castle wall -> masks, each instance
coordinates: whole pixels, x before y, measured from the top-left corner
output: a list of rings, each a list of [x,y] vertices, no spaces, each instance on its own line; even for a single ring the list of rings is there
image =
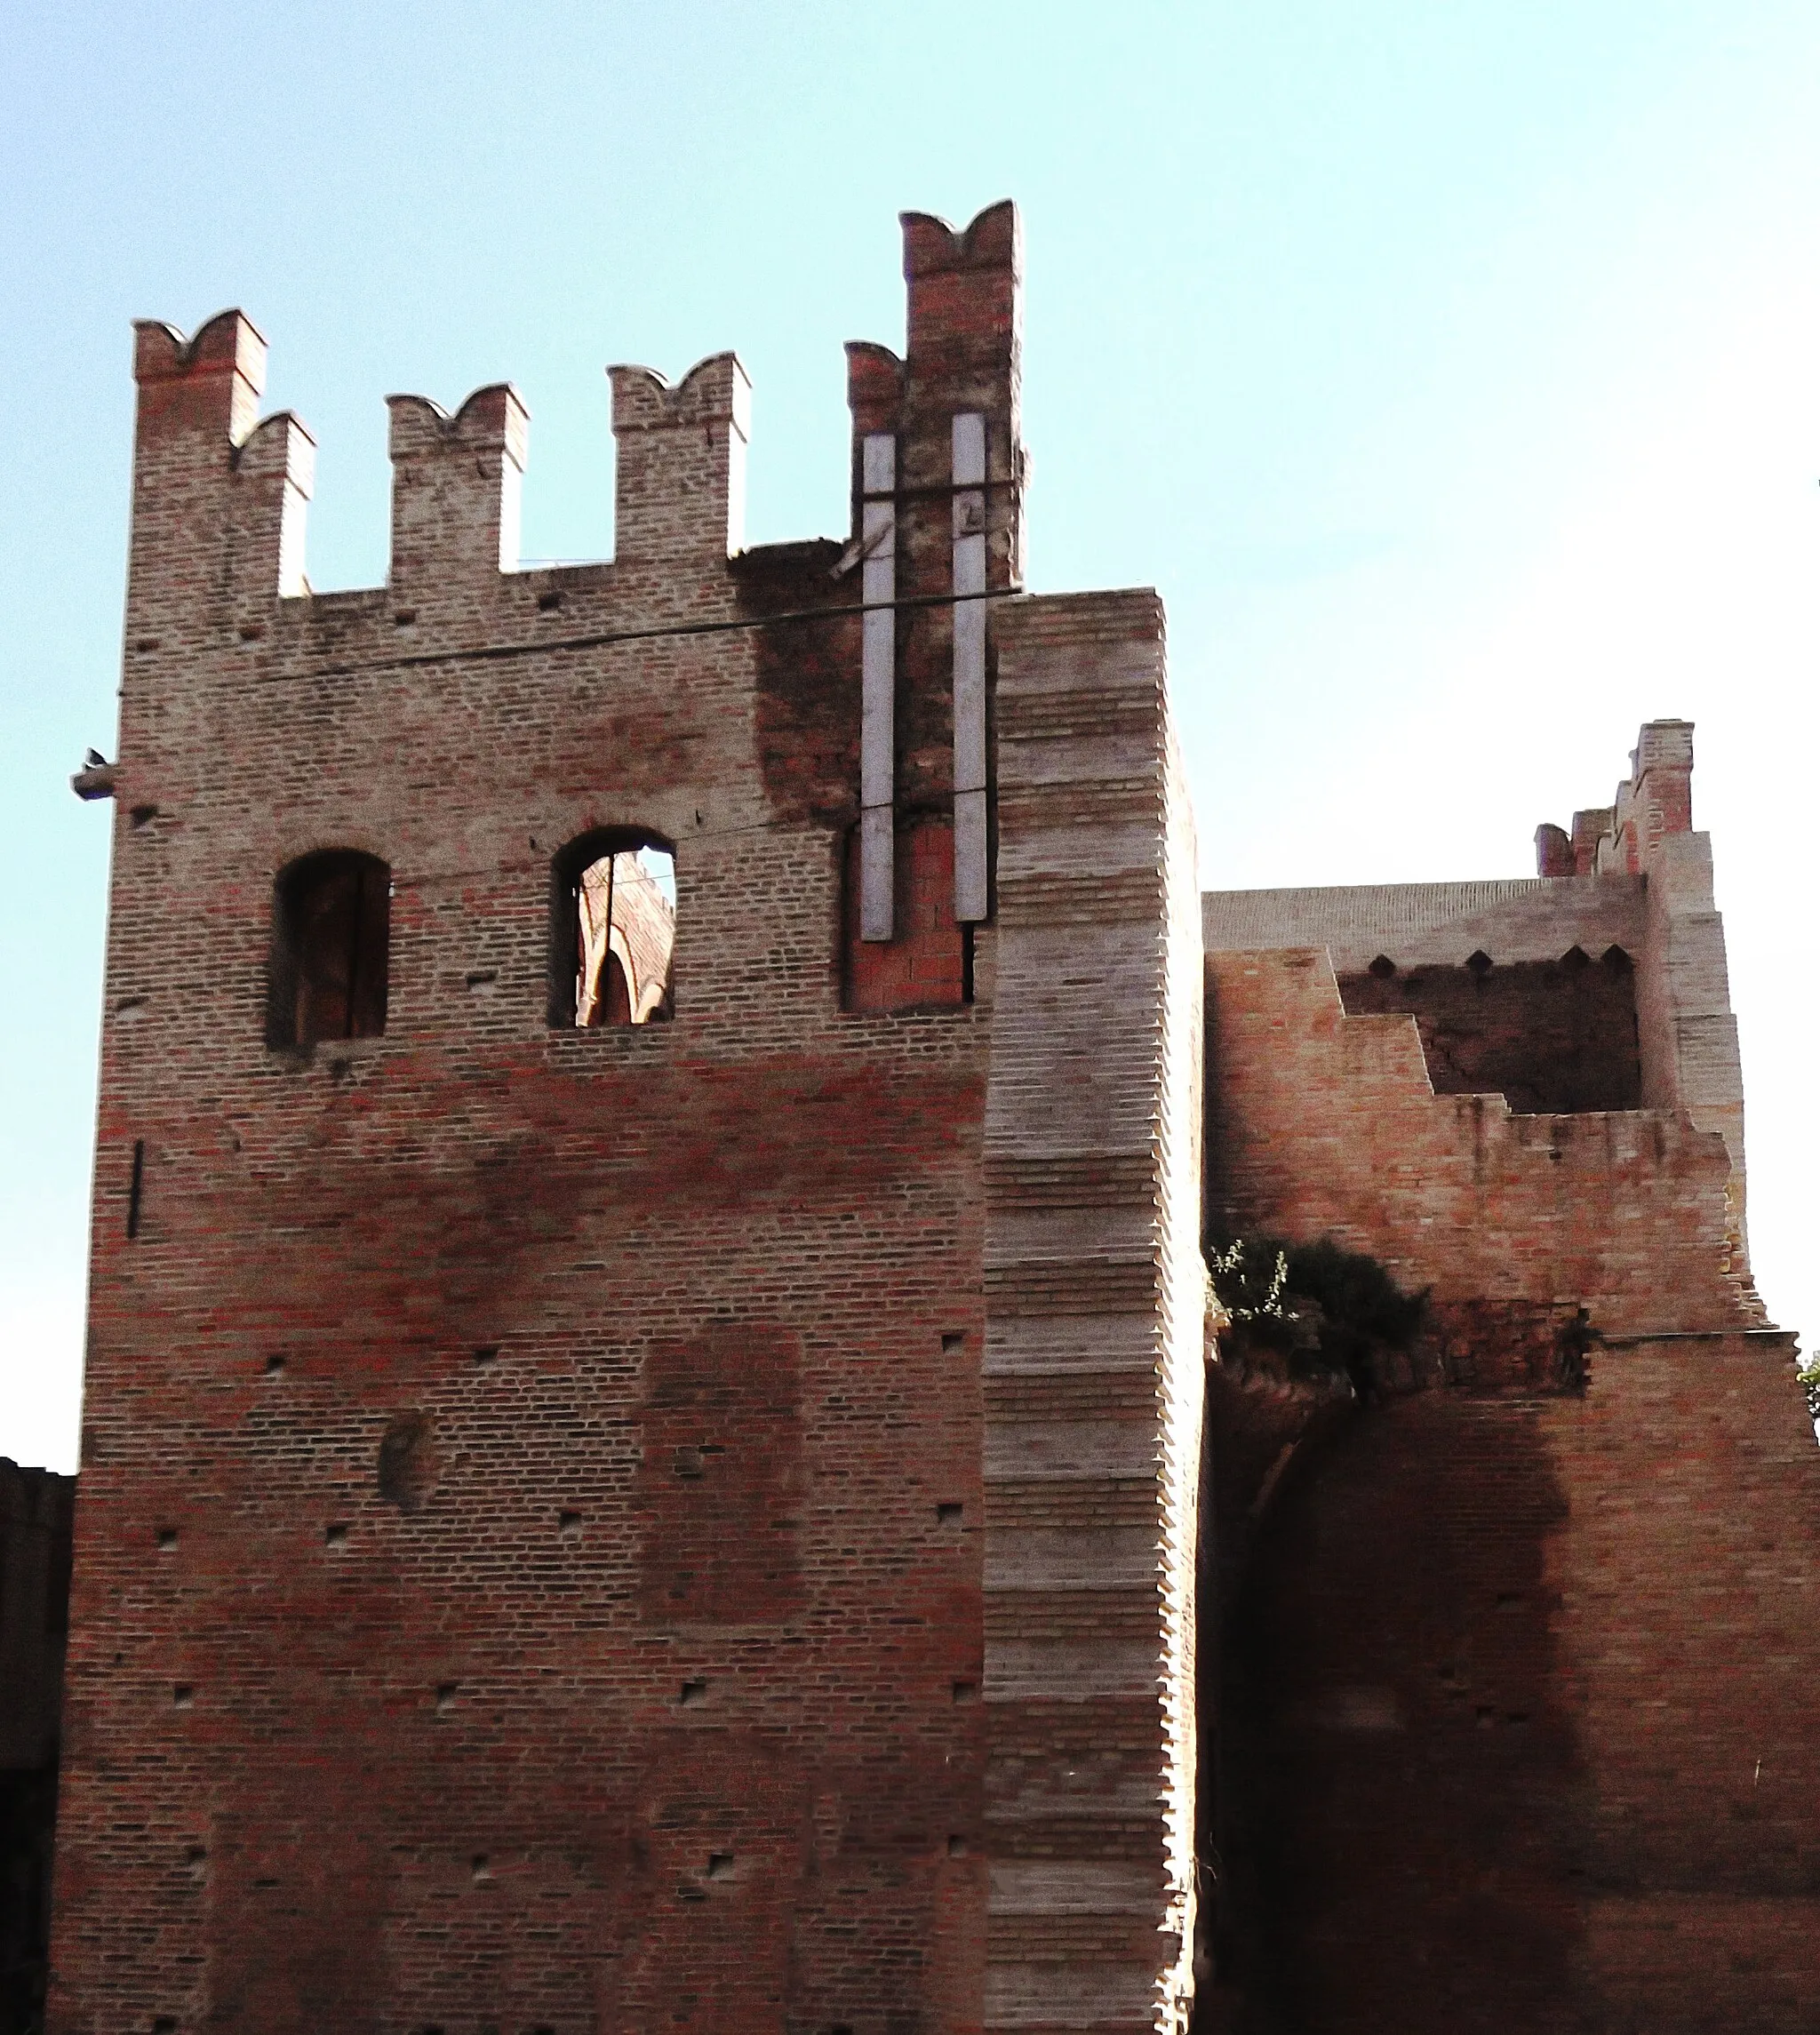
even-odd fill
[[[187,341],[140,328],[140,389],[93,1231],[90,1351],[51,2027],[591,2031],[675,2024],[893,2034],[1074,2020],[1077,1992],[1132,2028],[1184,2017],[1193,1872],[1192,1504],[1200,1361],[1198,952],[1191,823],[1169,731],[1154,596],[1018,603],[1018,229],[1004,205],[964,231],[906,215],[907,349],[850,348],[855,539],[738,549],[751,390],[732,355],[705,360],[675,389],[641,367],[612,369],[619,496],[611,563],[514,571],[529,414],[507,385],[478,390],[451,419],[419,397],[392,398],[393,558],[386,587],[315,596],[303,564],[312,444],[294,419],[255,419],[265,346],[237,312]],[[276,877],[323,848],[375,857],[388,873],[388,994],[334,1006],[384,1029],[291,1048],[266,1042]],[[571,1028],[578,923],[557,922],[576,843],[630,836],[675,850],[674,1000],[653,1022]],[[1111,968],[1070,1033],[1082,1050],[1116,1026],[1098,1139],[1058,1161],[1082,1195],[1059,1241],[1076,1339],[1043,1357],[1054,1321],[985,1183],[1048,1181],[1045,962],[1078,940]],[[1095,1481],[1055,1511],[1051,1426],[1081,1395],[1121,1443],[1127,1548],[1101,1573]],[[1125,801],[1140,819],[1090,884],[1044,874],[1064,826]],[[1130,1240],[1110,1342],[1082,1233],[1115,1201]],[[1010,1516],[1076,1546],[1045,1578],[1001,1560]],[[990,692],[1002,658],[1015,791],[1001,810]],[[1066,1770],[1112,1715],[1122,1752],[1083,1792]],[[1015,1740],[1062,1793],[1025,1815]],[[1067,706],[1131,739],[1049,743]],[[1111,1668],[1095,1666],[1105,1609],[1121,1637]]]
[[[1804,1723],[1820,1653],[1809,1597],[1820,1464],[1792,1373],[1793,1337],[1766,1328],[1742,1250],[1742,1120],[1709,850],[1684,793],[1639,792],[1664,750],[1691,757],[1681,723],[1647,728],[1597,873],[1520,884],[1209,897],[1210,1219],[1217,1230],[1335,1241],[1374,1257],[1430,1306],[1418,1347],[1382,1368],[1373,1404],[1219,1369],[1212,1391],[1226,1615],[1217,1679],[1223,1944],[1208,2026],[1398,2031],[1806,2028],[1820,2001],[1820,1853],[1811,1840],[1818,1770]],[[1627,1042],[1632,1107],[1513,1114],[1526,1051],[1563,1088],[1608,1086]],[[1635,961],[1633,1004],[1615,964],[1598,992],[1611,1007],[1563,1014],[1563,951],[1572,982],[1601,981],[1605,938]]]
[[[1338,977],[1342,1004],[1349,1016],[1406,1014],[1415,1018],[1429,1081],[1437,1094],[1500,1094],[1517,1113],[1557,1115],[1632,1111],[1641,1105],[1634,972],[1627,954],[1614,946],[1597,963],[1576,948],[1563,960],[1493,964],[1481,955],[1465,967],[1423,967],[1400,971],[1381,961],[1364,972]]]

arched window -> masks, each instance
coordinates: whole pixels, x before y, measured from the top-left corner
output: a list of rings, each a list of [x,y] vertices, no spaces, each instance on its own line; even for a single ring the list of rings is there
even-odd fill
[[[643,829],[599,829],[567,844],[553,865],[550,1024],[556,1028],[588,1028],[667,1020],[672,1014],[675,894],[674,854],[668,843]]]
[[[387,864],[360,850],[328,850],[303,856],[281,871],[275,882],[267,1037],[273,1046],[290,1046],[381,1034],[386,1025],[389,938],[390,872]]]

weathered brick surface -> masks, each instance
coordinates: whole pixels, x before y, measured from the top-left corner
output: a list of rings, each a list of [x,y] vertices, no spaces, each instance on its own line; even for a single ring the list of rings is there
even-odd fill
[[[1222,1227],[1341,1240],[1432,1297],[1417,1346],[1380,1368],[1377,1404],[1222,1369],[1212,1387],[1220,1581],[1231,1611],[1201,1700],[1221,1704],[1214,1803],[1220,1925],[1208,2028],[1418,2031],[1809,2029],[1820,2013],[1820,1768],[1807,1725],[1820,1652],[1812,1592],[1820,1552],[1820,1461],[1792,1373],[1792,1337],[1766,1329],[1742,1254],[1742,1106],[1706,841],[1688,832],[1687,757],[1685,725],[1656,724],[1616,807],[1616,871],[1521,884],[1208,898],[1213,1218]],[[1500,1095],[1433,1091],[1547,1078],[1557,1100],[1612,1081],[1622,1012],[1585,1010],[1581,1041],[1554,1007],[1562,950],[1630,919],[1639,1002],[1630,1074],[1648,1107],[1517,1116]],[[1460,968],[1468,938],[1494,965]]]
[[[1223,1227],[1311,1239],[1329,1234],[1380,1258],[1410,1290],[1432,1288],[1441,1299],[1522,1298],[1586,1306],[1602,1331],[1744,1326],[1755,1321],[1735,1265],[1728,1214],[1728,1163],[1722,1140],[1668,1111],[1518,1117],[1499,1095],[1433,1095],[1413,1018],[1345,1015],[1325,953],[1295,950],[1208,957],[1214,1089],[1211,1128],[1216,1219]]]
[[[1404,1013],[1415,1018],[1431,1083],[1438,1094],[1501,1093],[1518,1113],[1560,1114],[1632,1110],[1641,1104],[1633,970],[1628,955],[1614,947],[1595,962],[1577,947],[1567,960],[1444,967],[1340,975],[1338,986],[1348,1015]]]
[[[1019,601],[999,621],[999,940],[986,1126],[986,1681],[992,1873],[986,1982],[987,2026],[1179,2027],[1192,1995],[1194,1816],[1193,1600],[1204,1283],[1196,1225],[1201,1141],[1200,944],[1193,828],[1167,709],[1161,606],[1151,594]]]
[[[1595,1351],[1586,1396],[1485,1398],[1435,1391],[1375,1410],[1311,1457],[1283,1492],[1251,1582],[1227,1696],[1232,1771],[1256,1784],[1242,1809],[1257,1863],[1252,1998],[1275,2026],[1409,2031],[1810,2030],[1820,2016],[1820,1762],[1808,1726],[1820,1640],[1810,1599],[1820,1552],[1819,1463],[1788,1375],[1788,1337],[1736,1334]]]
[[[1612,805],[1545,832],[1540,881],[1198,897],[1154,595],[1022,597],[1018,221],[999,205],[962,231],[906,214],[907,347],[849,348],[856,538],[865,435],[895,440],[891,938],[859,938],[860,553],[831,539],[738,550],[750,391],[731,354],[681,379],[613,369],[619,541],[611,564],[513,571],[528,414],[503,383],[457,411],[394,398],[394,563],[385,588],[314,596],[304,567],[314,446],[293,418],[256,419],[265,345],[237,312],[185,342],[143,326],[84,1429],[51,2023],[56,2033],[768,2030],[802,2035],[1181,2029],[1210,1956],[1203,2028],[1808,2028],[1816,2016],[1813,1581],[1816,1455],[1744,1262],[1742,1097],[1706,838],[1691,833],[1691,730],[1653,722]],[[1223,1366],[1203,1401],[1208,1226],[1337,1238],[1432,1297],[1424,1336],[1373,1377],[1379,1404]],[[321,848],[362,850],[391,871],[384,1033],[301,1049],[266,1043],[275,879]],[[552,926],[575,843],[610,828],[675,849],[674,1016],[597,1030],[559,1025],[575,929]],[[984,922],[956,923],[954,727],[955,416],[984,419],[991,904]],[[1217,1644],[1195,1621],[1201,1584],[1247,1608]]]
[[[1003,205],[962,232],[906,217],[907,352],[852,349],[855,428],[898,437],[897,937],[858,942],[847,865],[858,807],[858,577],[833,542],[736,553],[747,390],[730,354],[667,387],[643,369],[613,370],[620,515],[611,564],[513,571],[527,413],[502,384],[458,411],[395,398],[394,571],[382,590],[312,596],[302,569],[311,443],[290,418],[253,424],[264,343],[232,313],[189,343],[144,327],[96,1194],[89,1385],[52,2025],[60,2031],[762,2028],[898,2035],[1029,2019],[1002,1975],[1034,1966],[1062,2019],[1095,1987],[1139,2019],[1182,2011],[1193,1803],[1191,1596],[1138,1550],[1191,1547],[1201,1281],[1195,1246],[1199,978],[1191,830],[1169,740],[1154,597],[1092,596],[1004,623],[1029,695],[1124,710],[1142,752],[1075,745],[1069,792],[1094,811],[1098,769],[1137,782],[1141,820],[1095,890],[1074,856],[1052,899],[1026,866],[1060,837],[1038,797],[999,816],[1007,904],[1026,949],[1113,938],[1124,960],[1086,1013],[1130,1041],[1084,1209],[1130,1194],[1131,1376],[1112,1376],[1130,1543],[1106,1576],[983,1592],[987,1481],[1043,1536],[1074,1523],[1049,1496],[1042,1439],[1012,1424],[1010,1468],[981,1402],[989,1323],[1079,1314],[1100,1260],[1066,1230],[1053,1280],[984,1257],[990,1116],[1057,1129],[1027,1078],[1048,1010],[1029,970],[1001,1051],[996,924],[954,921],[950,459],[956,411],[986,418],[988,592],[1012,594],[1018,568],[1017,220]],[[263,1030],[274,877],[320,847],[362,850],[391,869],[390,980],[384,1035],[277,1050]],[[675,848],[675,1017],[637,1027],[552,1028],[573,958],[552,932],[553,868],[567,843],[619,827]],[[1026,1843],[1000,1813],[989,1715],[1018,1647],[1096,1657],[1106,1620],[1122,1651],[1101,1698],[1064,1688],[1050,1766],[1114,1712],[1126,1755]],[[1055,1847],[1130,1882],[1082,1919],[1040,1892]]]
[[[743,376],[724,355],[669,393],[635,370],[616,374],[622,545],[612,565],[502,574],[524,413],[510,390],[483,391],[451,421],[412,400],[393,405],[399,483],[393,583],[367,594],[307,596],[299,552],[307,438],[286,419],[251,427],[264,348],[234,315],[190,347],[145,331],[105,1037],[84,1477],[53,2015],[59,2028],[243,2027],[950,2026],[978,2023],[981,1945],[980,1154],[991,1006],[962,1002],[952,922],[940,980],[909,1017],[843,1008],[842,850],[858,803],[853,622],[750,623],[852,602],[821,546],[727,558],[743,439]],[[639,826],[676,845],[675,1020],[590,1033],[547,1028],[550,860],[568,840],[604,826]],[[323,845],[365,849],[392,867],[391,989],[385,1036],[299,1052],[267,1049],[260,1018],[275,873]],[[944,386],[912,347],[931,418]]]

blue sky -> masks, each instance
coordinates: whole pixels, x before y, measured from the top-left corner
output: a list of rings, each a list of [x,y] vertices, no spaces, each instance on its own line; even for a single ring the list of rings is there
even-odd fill
[[[1529,874],[1534,825],[1609,799],[1642,719],[1696,721],[1696,824],[1712,828],[1744,1045],[1756,1269],[1774,1315],[1820,1323],[1808,1180],[1820,1124],[1808,1066],[1816,968],[1808,886],[1820,542],[1820,8],[1669,0],[1281,0],[1278,5],[68,5],[0,16],[0,379],[15,407],[0,452],[0,1454],[67,1465],[73,1458],[106,869],[106,817],[66,789],[86,744],[112,753],[132,409],[128,321],[158,315],[189,330],[225,304],[244,306],[273,345],[267,407],[296,407],[320,441],[308,569],[319,587],[377,583],[386,569],[385,395],[415,390],[453,406],[475,385],[509,376],[532,410],[523,552],[570,559],[611,552],[606,362],[640,359],[669,373],[735,345],[756,385],[747,526],[754,542],[845,529],[844,339],[902,336],[896,212],[911,206],[962,219],[1009,195],[1025,213],[1032,586],[1161,587],[1209,883],[1334,882]]]

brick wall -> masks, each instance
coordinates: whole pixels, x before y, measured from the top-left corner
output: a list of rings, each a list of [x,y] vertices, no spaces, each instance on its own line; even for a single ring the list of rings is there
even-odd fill
[[[962,2027],[977,2023],[983,1935],[980,1532],[981,1137],[992,1012],[948,971],[914,1012],[846,1007],[842,853],[858,807],[855,620],[764,621],[852,603],[826,545],[730,556],[746,421],[738,363],[720,355],[670,392],[641,370],[616,371],[620,553],[611,565],[504,573],[526,416],[511,390],[482,391],[451,420],[414,398],[394,403],[395,569],[384,589],[309,596],[300,552],[309,441],[288,418],[251,427],[264,347],[236,314],[184,345],[144,331],[95,1209],[91,1350],[52,2024],[59,2028],[249,2028]],[[643,828],[677,848],[675,1022],[584,1032],[547,1026],[550,863],[567,841],[608,826]],[[364,849],[392,868],[391,980],[385,1035],[296,1051],[267,1048],[261,1019],[275,872],[316,846]],[[906,674],[906,781],[926,807],[943,787],[924,737],[947,672],[933,651]],[[983,400],[917,348],[906,370],[928,413]],[[1009,249],[983,262],[996,321],[1009,319]]]
[[[1277,1492],[1229,1648],[1225,1728],[1239,1843],[1255,1877],[1231,1952],[1248,1974],[1250,2026],[1498,2035],[1622,2029],[1807,2031],[1820,2015],[1820,1764],[1808,1724],[1820,1641],[1808,1600],[1820,1546],[1820,1464],[1790,1375],[1791,1338],[1748,1332],[1595,1350],[1585,1396],[1430,1392],[1374,1409],[1312,1449]]]
[[[987,1345],[985,1387],[986,1816],[992,1849],[985,2011],[991,2028],[1181,2029],[1190,2003],[1194,1922],[1194,1576],[1204,1291],[1197,1230],[1201,1150],[1199,938],[1193,826],[1168,713],[1161,606],[1153,594],[1017,602],[1000,620],[1000,923],[986,1150]]]
[[[1501,1094],[1519,1114],[1561,1114],[1633,1110],[1641,1101],[1632,965],[1628,955],[1614,946],[1595,962],[1576,947],[1566,960],[1495,963],[1481,954],[1479,965],[1398,970],[1385,959],[1374,969],[1337,978],[1343,1005],[1349,1015],[1408,1014],[1415,1018],[1431,1083],[1437,1094]]]
[[[90,1356],[51,2026],[79,2031],[780,2029],[899,2035],[1029,2022],[1003,1970],[1053,1949],[1003,1887],[1054,1849],[1002,1816],[1004,1663],[983,1585],[988,1477],[1005,1474],[986,1415],[993,1285],[984,1265],[989,1110],[1034,1105],[998,1036],[998,922],[955,922],[954,560],[954,417],[984,419],[986,597],[1013,594],[1020,569],[1017,221],[999,205],[962,231],[906,214],[907,347],[850,349],[856,534],[865,435],[896,442],[892,938],[860,939],[848,862],[859,814],[861,571],[839,541],[737,549],[750,392],[732,355],[706,360],[673,388],[643,368],[612,370],[620,497],[611,564],[514,571],[528,413],[502,383],[447,416],[420,398],[393,400],[394,555],[385,588],[313,596],[303,567],[312,443],[292,418],[254,421],[265,346],[238,313],[186,341],[144,326],[94,1215]],[[1100,712],[1098,663],[1135,658],[1148,759],[1143,884],[1107,890],[1132,959],[1099,1015],[1131,1038],[1134,1202],[1168,1231],[1128,1298],[1143,1352],[1119,1420],[1146,1441],[1127,1494],[1139,1533],[1193,1543],[1188,1338],[1199,1364],[1193,840],[1167,731],[1154,597],[1118,595],[1030,612],[1015,628],[1025,688]],[[1105,1921],[1138,2024],[1185,2006],[1193,1601],[1143,1571],[1114,1577],[1135,1680],[1106,1693],[1129,1713],[1130,1762],[1075,1800],[1113,1832],[1090,1855],[1150,1862],[1059,1953],[1078,1962]],[[675,1018],[635,1027],[554,1028],[552,872],[567,844],[609,828],[675,846]],[[278,1050],[263,1029],[275,873],[323,847],[363,850],[392,872],[384,1034]],[[1022,1716],[1052,1765],[1099,1728],[1098,1710]],[[999,821],[1010,867],[1049,824],[1027,796]],[[1005,1036],[1028,1050],[1041,999]],[[1091,1589],[1041,1604],[1074,1618]]]
[[[1209,954],[1212,1216],[1217,1227],[1312,1240],[1326,1234],[1379,1257],[1409,1290],[1431,1288],[1441,1300],[1529,1299],[1586,1307],[1601,1331],[1744,1326],[1761,1320],[1736,1263],[1728,1216],[1728,1162],[1723,1140],[1669,1111],[1516,1116],[1499,1095],[1434,1095],[1413,1018],[1346,1015],[1323,951]]]
[[[1218,1922],[1204,2029],[1435,2031],[1807,2029],[1820,2012],[1820,1775],[1806,1724],[1820,1650],[1810,1604],[1820,1462],[1792,1374],[1793,1337],[1765,1328],[1742,1249],[1742,1113],[1705,839],[1688,834],[1686,795],[1643,801],[1626,785],[1616,809],[1639,838],[1629,866],[1476,895],[1481,887],[1209,898],[1211,1215],[1217,1227],[1337,1241],[1376,1257],[1431,1306],[1417,1347],[1379,1367],[1372,1402],[1247,1367],[1239,1337],[1211,1382],[1212,1559],[1225,1608],[1217,1669],[1202,1674]],[[1519,1116],[1499,1093],[1445,1093],[1545,1075],[1558,1101],[1614,1085],[1614,1011],[1591,1012],[1582,1038],[1561,1018],[1559,954],[1628,914],[1638,966],[1636,1052],[1621,1073],[1651,1106]],[[1457,968],[1469,935],[1494,966]],[[1656,734],[1685,761],[1685,728]]]

